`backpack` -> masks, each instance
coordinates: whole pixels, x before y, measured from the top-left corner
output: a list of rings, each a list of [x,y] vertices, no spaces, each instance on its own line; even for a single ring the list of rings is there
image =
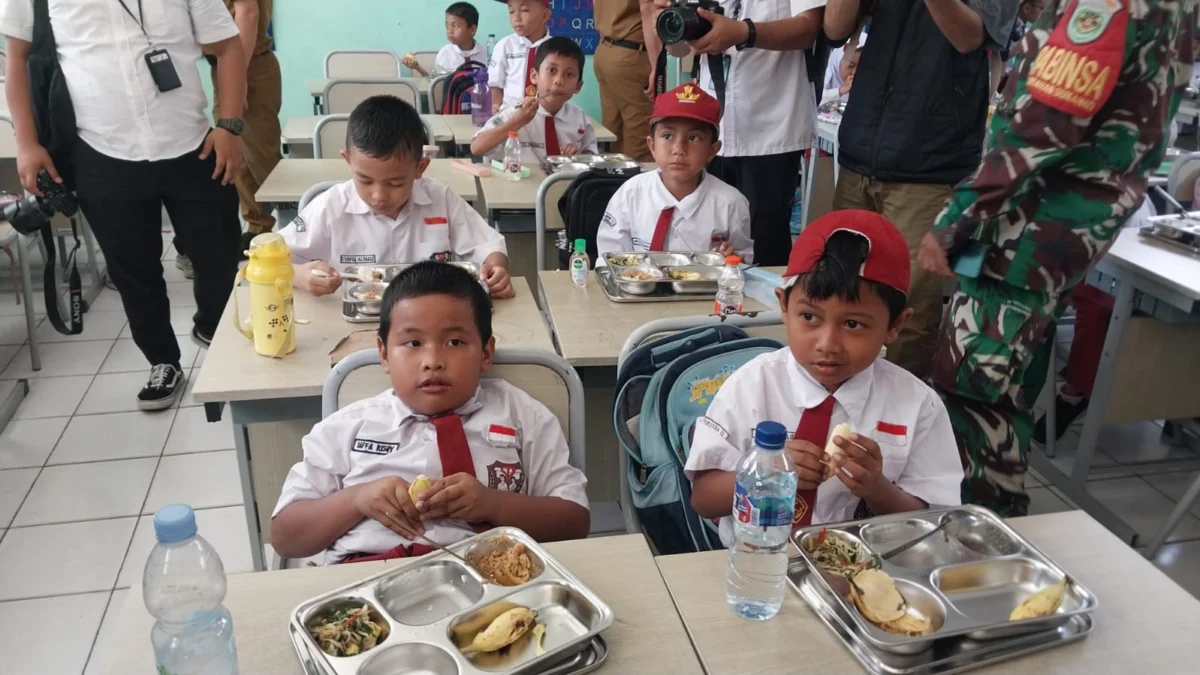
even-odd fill
[[[558,207],[565,229],[567,248],[559,247],[559,269],[567,270],[573,242],[577,239],[585,239],[590,261],[597,261],[596,237],[609,203],[614,194],[631,176],[614,174],[602,171],[589,170],[576,177],[560,198]]]
[[[463,101],[470,92],[474,85],[474,74],[481,69],[486,70],[486,65],[475,61],[468,61],[460,66],[443,81],[443,99],[441,114],[448,115],[469,114],[471,110],[464,110]]]
[[[50,20],[47,0],[34,0],[34,23],[30,50],[27,60],[30,100],[39,144],[45,148],[68,189],[74,190],[75,180],[72,154],[78,140],[75,112],[66,81],[59,64],[55,38]]]
[[[696,419],[704,415],[710,402],[729,375],[757,356],[783,348],[781,344],[771,339],[749,337],[743,329],[723,323],[686,330],[646,342],[633,351],[622,365],[617,378],[613,423],[622,450],[629,456],[627,481],[642,528],[660,555],[722,549],[716,522],[701,518],[690,506],[690,484],[683,470],[690,447]]]

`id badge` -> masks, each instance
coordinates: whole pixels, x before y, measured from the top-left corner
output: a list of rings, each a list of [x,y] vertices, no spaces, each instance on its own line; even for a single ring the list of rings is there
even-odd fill
[[[158,48],[146,54],[145,59],[152,77],[156,85],[161,92],[166,92],[182,87],[181,82],[168,52]]]

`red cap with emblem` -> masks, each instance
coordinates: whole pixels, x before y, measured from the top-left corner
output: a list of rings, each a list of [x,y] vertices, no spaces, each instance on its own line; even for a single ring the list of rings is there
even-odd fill
[[[721,115],[720,105],[716,98],[708,94],[694,83],[686,83],[657,97],[654,103],[652,114],[649,119],[652,124],[666,118],[687,118],[707,123],[715,127],[719,127]]]
[[[840,231],[848,231],[863,237],[868,241],[868,253],[859,272],[861,278],[897,289],[907,295],[910,284],[911,262],[910,252],[905,238],[889,220],[873,212],[862,210],[843,210],[832,212],[819,218],[808,225],[798,237],[793,246],[785,273],[783,287],[791,287],[800,276],[812,272],[823,255],[828,237]]]

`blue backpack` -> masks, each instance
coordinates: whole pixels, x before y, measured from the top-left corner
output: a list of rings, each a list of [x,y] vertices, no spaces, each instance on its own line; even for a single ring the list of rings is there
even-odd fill
[[[690,484],[683,472],[696,419],[703,416],[720,386],[733,372],[757,356],[780,349],[783,345],[771,339],[749,337],[740,327],[722,324],[686,330],[644,343],[631,353],[618,372],[613,427],[629,462],[627,477],[635,507],[643,529],[660,555],[722,549],[716,523],[702,518],[690,506]]]

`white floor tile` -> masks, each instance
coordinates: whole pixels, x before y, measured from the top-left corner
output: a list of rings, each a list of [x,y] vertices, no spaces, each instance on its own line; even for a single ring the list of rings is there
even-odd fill
[[[84,376],[34,378],[29,380],[30,391],[20,405],[15,416],[17,420],[38,418],[70,416],[74,414],[80,402],[90,386],[93,376]]]
[[[130,592],[127,588],[113,592],[110,598],[88,659],[83,675],[106,675],[109,671],[109,663],[110,659],[109,650],[116,624]]]
[[[104,288],[92,302],[90,306],[90,311],[103,312],[124,312],[124,307],[118,292],[108,288]]]
[[[180,282],[189,281],[184,275],[182,271],[176,268],[174,264],[174,260],[172,257],[172,260],[164,264],[164,278],[168,283],[173,282]]]
[[[186,371],[188,378],[183,395],[181,396],[178,407],[183,408],[202,406],[203,404],[195,400],[193,392],[195,381],[195,376],[198,372],[194,369]]]
[[[196,511],[197,531],[217,550],[227,574],[253,571],[245,513],[242,506],[212,509],[201,509]],[[135,587],[141,583],[143,568],[154,544],[153,515],[145,515],[140,518],[116,584],[117,588]]]
[[[1100,450],[1113,459],[1119,462],[1135,462],[1165,460],[1191,460],[1200,459],[1196,453],[1186,448],[1173,446],[1162,437],[1162,426],[1152,421],[1138,423],[1104,426],[1098,439],[1097,444]]]
[[[113,344],[114,340],[71,342],[39,344],[42,363],[42,370],[34,372],[31,367],[28,346],[22,347],[16,357],[0,375],[0,379],[14,379],[36,377],[41,378],[80,375],[93,375],[97,373]]]
[[[0,544],[0,595],[0,600],[19,599],[52,595],[112,590],[136,523],[136,518],[117,519],[11,529]],[[43,632],[52,622],[39,627]]]
[[[75,416],[67,427],[49,460],[52,465],[160,456],[172,425],[174,410],[153,413],[137,412]]]
[[[1164,473],[1144,476],[1143,479],[1161,492],[1165,493],[1169,498],[1177,503],[1181,500],[1187,490],[1200,474],[1193,472],[1182,472],[1178,473]],[[1190,509],[1192,514],[1200,517],[1200,499]]]
[[[25,343],[28,339],[28,330],[25,317],[23,313],[15,315],[9,316],[0,315],[0,345],[20,345]],[[35,331],[37,325],[41,323],[43,319],[40,315],[35,318]]]
[[[11,420],[0,435],[0,469],[35,467],[41,467],[46,461],[69,421],[68,417],[24,420],[20,419]]]
[[[221,421],[214,423],[207,422],[204,407],[181,408],[177,414],[164,450],[166,455],[234,449],[235,445],[231,421],[228,414],[224,415]]]
[[[158,460],[152,458],[47,467],[42,471],[13,524],[20,526],[133,516],[138,514],[147,493]]]
[[[1038,515],[1061,512],[1071,510],[1071,507],[1064,501],[1057,496],[1057,494],[1046,488],[1028,488],[1028,494],[1031,500],[1029,508],[1028,515]]]
[[[49,321],[42,322],[37,331],[37,336],[40,343],[72,342],[107,340],[116,339],[128,321],[124,311],[107,312],[89,311],[84,316],[84,329],[79,335],[64,335],[58,332]]]
[[[100,374],[130,372],[136,372],[148,374],[151,365],[131,338],[118,339],[100,370]],[[180,339],[178,342],[181,354],[180,362],[185,369],[191,366],[200,350],[198,345],[190,339]]]
[[[235,451],[220,452],[165,456],[161,460],[142,513],[149,514],[165,504],[177,502],[187,504],[196,509],[238,505],[243,501]]]
[[[1051,460],[1054,465],[1069,476],[1073,468],[1080,438],[1077,430],[1071,429],[1055,445],[1056,456]],[[1091,467],[1089,478],[1125,477],[1132,476],[1133,472],[1131,468],[1117,466],[1116,461],[1102,452],[1094,452],[1092,456]],[[1042,446],[1034,444],[1037,452],[1043,452]]]
[[[49,598],[0,603],[0,656],[2,654],[4,673],[19,674],[74,675],[82,672],[102,619],[110,593],[102,592]]]
[[[0,345],[0,373],[14,360],[16,356],[21,350],[19,346]]]
[[[195,360],[193,366],[198,369],[204,364],[207,355],[208,349],[203,347],[198,349],[197,357]]]
[[[25,311],[25,304],[17,305],[10,289],[8,292],[0,296],[0,316],[5,316],[24,315]],[[44,297],[40,288],[40,284],[36,284],[37,290],[34,294],[34,301],[35,313],[39,315],[45,315],[45,306]],[[40,272],[34,276],[40,276]]]
[[[1200,540],[1164,545],[1155,557],[1154,563],[1177,583],[1196,597],[1200,597]]]
[[[29,491],[40,470],[35,468],[27,469],[13,469],[0,471],[0,527],[6,527],[10,524]]]
[[[193,317],[196,311],[195,307],[189,306],[172,306],[170,313],[172,327],[176,336],[189,336],[194,325]],[[132,334],[127,324],[122,330],[119,336],[121,338],[132,338]]]
[[[1153,536],[1161,526],[1176,504],[1140,478],[1122,478],[1112,480],[1096,481],[1088,484],[1088,492],[1117,514],[1145,540]],[[1168,541],[1200,538],[1200,520],[1189,514],[1183,518]]]
[[[194,285],[192,280],[186,280],[181,282],[170,282],[166,284],[168,296],[172,308],[179,307],[196,307],[196,301],[194,295]]]
[[[102,413],[138,411],[137,395],[146,384],[151,367],[147,364],[141,372],[132,372],[101,374],[96,376],[78,409],[79,415]],[[165,411],[153,411],[146,414],[160,414]]]

